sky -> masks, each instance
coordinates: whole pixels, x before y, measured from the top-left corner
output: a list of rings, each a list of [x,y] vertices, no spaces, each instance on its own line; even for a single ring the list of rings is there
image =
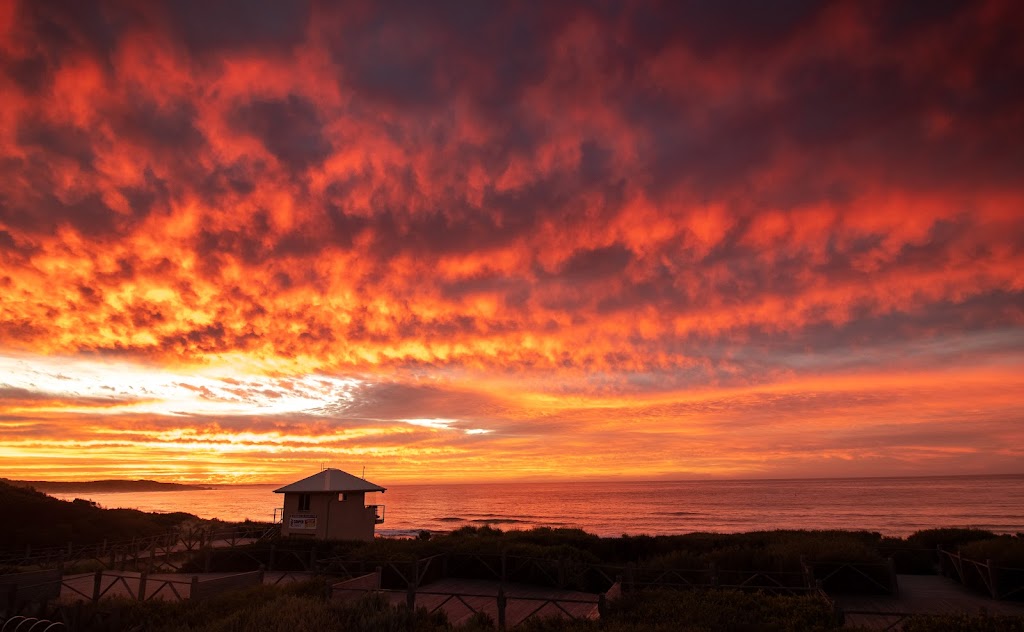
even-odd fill
[[[1024,4],[1014,0],[814,2],[801,1],[315,2],[0,1],[0,477],[41,480],[120,478],[215,482],[287,482],[333,465],[382,484],[475,481],[822,477],[1018,473],[1024,470]]]

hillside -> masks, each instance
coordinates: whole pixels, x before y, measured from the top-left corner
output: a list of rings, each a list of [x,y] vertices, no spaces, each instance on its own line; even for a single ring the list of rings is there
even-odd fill
[[[164,514],[143,512],[130,509],[102,509],[85,500],[62,501],[37,491],[0,481],[0,505],[4,512],[4,519],[0,521],[0,549],[18,548],[28,546],[39,547],[63,545],[70,541],[80,545],[101,542],[105,539],[121,540],[161,533],[187,520],[199,520],[195,516],[181,512]]]
[[[207,486],[161,482],[149,480],[105,480],[78,482],[35,481],[13,480],[0,478],[0,482],[19,487],[28,487],[44,493],[97,493],[128,492],[183,491],[212,489]]]

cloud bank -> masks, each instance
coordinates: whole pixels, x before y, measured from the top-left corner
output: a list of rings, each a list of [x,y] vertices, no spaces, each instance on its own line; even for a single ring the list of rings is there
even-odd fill
[[[7,2],[0,12],[0,248],[0,470],[35,477],[59,461],[62,476],[105,467],[167,476],[276,478],[326,459],[338,465],[367,460],[396,478],[557,476],[788,475],[1020,471],[1024,409],[1018,400],[1024,345],[1024,50],[1019,2],[940,3],[738,2],[719,8],[706,3],[388,3],[121,3]],[[151,392],[131,391],[132,376],[144,376]],[[186,467],[182,456],[198,450],[203,458]]]

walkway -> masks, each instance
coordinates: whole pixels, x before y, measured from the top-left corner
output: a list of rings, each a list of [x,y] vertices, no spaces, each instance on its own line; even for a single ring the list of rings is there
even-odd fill
[[[994,615],[1013,615],[1024,616],[1024,604],[993,600],[969,591],[961,585],[946,577],[930,575],[898,575],[899,596],[835,595],[834,599],[845,614],[846,625],[883,630],[890,629],[898,631],[900,622],[909,615],[922,614],[988,613]]]

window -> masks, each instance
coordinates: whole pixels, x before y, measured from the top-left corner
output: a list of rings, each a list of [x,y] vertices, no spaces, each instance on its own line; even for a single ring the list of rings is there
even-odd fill
[[[309,511],[310,507],[311,494],[300,494],[298,500],[298,511]]]

